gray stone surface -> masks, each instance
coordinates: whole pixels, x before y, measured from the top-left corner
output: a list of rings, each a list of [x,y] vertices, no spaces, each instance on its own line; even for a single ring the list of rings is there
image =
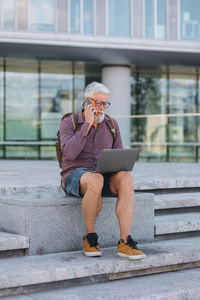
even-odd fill
[[[1,160],[0,165],[0,194],[5,195],[21,192],[27,193],[28,192],[57,191],[60,185],[60,171],[57,161],[49,161],[23,160]],[[196,163],[136,163],[132,173],[134,177],[135,189],[138,190],[175,188],[192,187],[200,187],[200,164]]]
[[[200,207],[200,193],[198,192],[194,192],[192,193],[183,193],[163,194],[158,194],[154,196],[154,203],[155,209],[168,209],[172,208],[191,207]]]
[[[7,233],[5,232],[0,232],[0,251],[14,250],[19,249],[25,249],[29,248],[29,237],[21,235]]]
[[[81,300],[98,300],[102,299],[111,300],[131,299],[136,300],[184,300],[196,300],[200,299],[200,268],[195,268],[197,269],[179,271],[162,274],[158,274],[147,276],[103,283],[99,283],[90,285],[75,287],[31,294],[28,295],[12,296],[5,299],[9,300]]]
[[[58,193],[28,194],[20,194],[0,197],[0,202],[1,206],[0,213],[0,230],[15,233],[28,235],[30,239],[30,244],[28,254],[39,254],[59,252],[65,251],[80,250],[82,245],[82,238],[84,234],[84,226],[81,209],[81,199],[70,197],[65,197],[62,192]],[[153,194],[143,193],[136,193],[136,201],[135,212],[132,229],[132,234],[134,238],[140,242],[151,242],[154,238],[154,209]],[[102,247],[115,246],[119,238],[119,228],[115,212],[116,198],[103,198],[103,209],[96,223],[96,231],[99,236],[99,241]]]
[[[102,257],[95,258],[86,257],[80,252],[72,252],[55,254],[32,256],[28,256],[21,258],[12,258],[12,264],[10,259],[6,259],[0,260],[0,297],[2,294],[2,289],[14,287],[19,287],[50,282],[55,282],[77,278],[83,278],[89,276],[108,274],[117,274],[129,271],[135,271],[140,270],[142,271],[140,275],[145,274],[147,269],[154,269],[160,267],[165,267],[169,272],[169,267],[177,266],[178,264],[182,269],[182,264],[190,262],[200,262],[200,238],[189,238],[185,239],[170,240],[140,245],[138,247],[145,252],[147,256],[145,259],[134,261],[117,257],[116,252],[116,248],[103,249],[102,253]]]
[[[178,214],[166,215],[156,216],[155,219],[155,233],[156,235],[167,234],[185,232],[196,231],[200,231],[200,212],[195,212],[193,213],[186,213]]]

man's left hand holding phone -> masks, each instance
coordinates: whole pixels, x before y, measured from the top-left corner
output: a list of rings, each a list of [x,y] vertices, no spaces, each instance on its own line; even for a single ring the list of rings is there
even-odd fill
[[[91,125],[88,128],[87,133],[86,131],[86,136],[87,136],[89,131],[91,127],[94,123],[94,117],[97,112],[97,111],[93,105],[91,103],[89,99],[90,98],[86,98],[84,101],[83,105],[84,111],[84,113],[85,121],[89,123]]]

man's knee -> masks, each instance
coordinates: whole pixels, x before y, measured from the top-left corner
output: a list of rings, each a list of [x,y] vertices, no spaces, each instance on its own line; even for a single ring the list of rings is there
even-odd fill
[[[90,190],[94,192],[99,193],[101,192],[104,184],[104,177],[99,173],[92,173],[88,172],[84,179],[82,183],[83,183],[85,187],[85,191],[89,189]]]
[[[128,190],[133,191],[134,189],[133,177],[132,176],[129,172],[125,171],[121,171],[117,173],[116,182],[115,180],[116,187],[119,191],[120,188],[126,188],[127,192]]]

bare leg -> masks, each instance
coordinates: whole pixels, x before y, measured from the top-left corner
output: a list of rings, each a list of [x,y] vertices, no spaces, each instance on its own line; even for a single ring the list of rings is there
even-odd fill
[[[102,204],[101,193],[103,187],[104,179],[102,175],[98,173],[95,173],[87,172],[81,177],[80,182],[80,193],[85,196],[83,196],[82,203],[82,211],[83,217],[85,224],[85,228],[86,234],[91,233],[95,231],[95,224],[97,217],[99,214],[102,208]]]
[[[110,185],[111,189],[114,194],[118,194],[118,199],[116,205],[116,215],[117,215],[120,228],[120,239],[123,239],[126,243],[127,239],[127,236],[131,233],[131,229],[134,212],[135,201],[134,192],[133,179],[130,173],[123,171],[122,171],[112,175]]]

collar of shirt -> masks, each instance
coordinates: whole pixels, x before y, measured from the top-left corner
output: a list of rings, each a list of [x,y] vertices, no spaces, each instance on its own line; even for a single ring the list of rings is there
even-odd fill
[[[84,123],[85,121],[83,114],[83,111],[80,111],[78,114],[78,123]],[[105,115],[104,119],[102,123],[105,121],[109,120],[109,118]]]

